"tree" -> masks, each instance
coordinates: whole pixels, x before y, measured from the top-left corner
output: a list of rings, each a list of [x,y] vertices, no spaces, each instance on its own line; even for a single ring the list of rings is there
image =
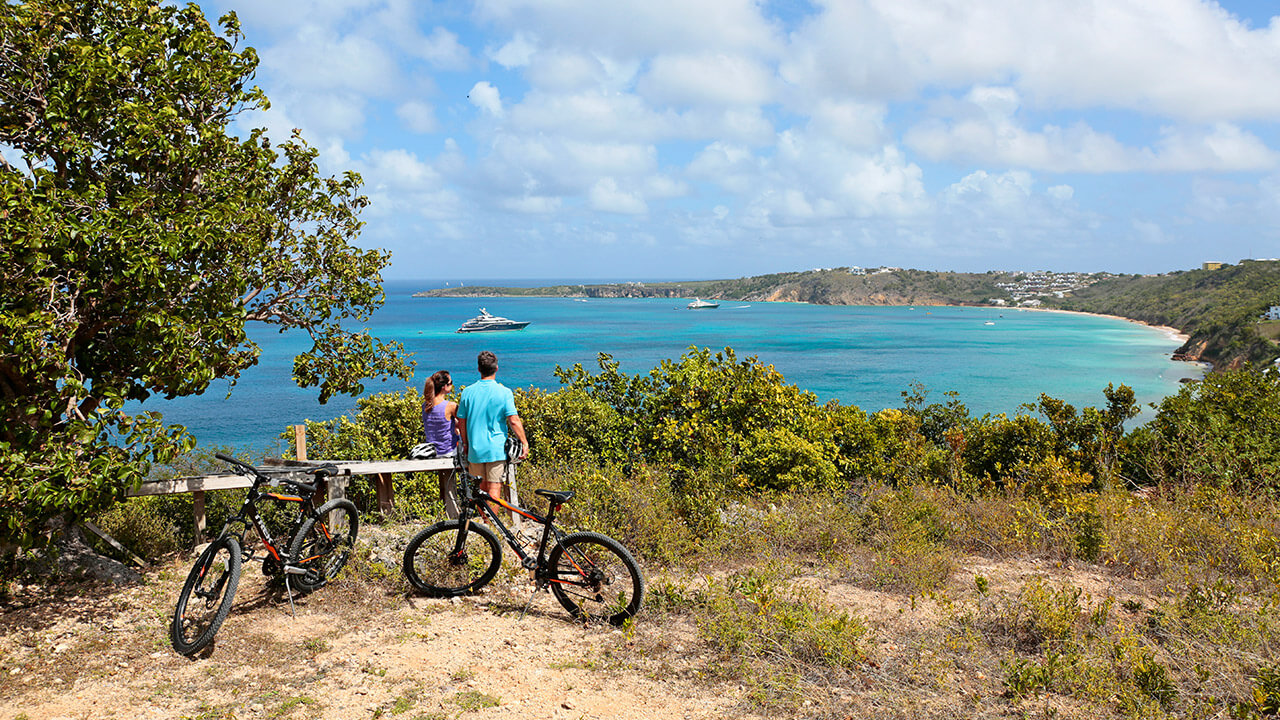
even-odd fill
[[[390,256],[356,247],[364,205],[359,176],[321,177],[313,150],[297,135],[274,147],[261,129],[237,138],[231,125],[244,111],[269,107],[263,92],[250,84],[258,61],[253,49],[236,47],[242,38],[234,14],[222,18],[217,33],[197,6],[170,7],[151,0],[30,0],[0,9],[0,183],[0,394],[0,543],[32,543],[47,520],[60,514],[83,515],[106,507],[142,476],[149,462],[166,460],[193,443],[181,427],[165,427],[155,413],[125,416],[125,401],[199,394],[218,378],[234,379],[256,361],[260,348],[245,335],[246,321],[261,321],[310,333],[314,346],[295,360],[295,377],[302,387],[317,387],[322,403],[334,393],[360,393],[363,378],[389,374],[410,377],[401,347],[346,328],[360,325],[383,301],[380,273]]]

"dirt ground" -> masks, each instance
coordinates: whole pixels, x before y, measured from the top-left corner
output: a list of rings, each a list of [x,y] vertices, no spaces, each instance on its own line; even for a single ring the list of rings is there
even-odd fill
[[[191,559],[183,558],[146,573],[142,582],[126,588],[107,585],[17,586],[0,610],[0,718],[54,719],[67,718],[453,718],[457,717],[602,718],[702,718],[744,716],[740,688],[703,683],[692,668],[708,659],[685,652],[697,645],[693,628],[639,624],[630,632],[610,627],[584,627],[572,621],[549,594],[538,594],[522,618],[530,594],[512,569],[478,597],[449,600],[425,599],[404,594],[399,583],[342,580],[295,601],[295,619],[283,590],[266,582],[255,566],[247,566],[231,612],[211,647],[192,660],[176,654],[168,643],[169,616]]]
[[[481,596],[449,600],[424,599],[404,592],[408,586],[391,572],[365,569],[295,601],[295,618],[283,589],[266,582],[255,565],[246,566],[231,614],[208,650],[191,660],[172,651],[168,637],[170,615],[192,558],[182,557],[145,573],[141,581],[127,584],[14,585],[0,608],[0,720],[135,718],[249,719],[264,718],[404,718],[408,720],[502,717],[539,718],[641,718],[674,719],[776,717],[1025,717],[1021,710],[1000,700],[999,658],[964,656],[962,662],[938,656],[947,604],[817,577],[800,578],[836,606],[866,620],[871,650],[866,666],[818,699],[780,708],[751,702],[752,691],[716,670],[735,660],[715,653],[683,616],[643,612],[631,630],[580,626],[548,594],[536,594],[523,618],[531,587],[519,571],[507,567]],[[998,561],[970,556],[953,572],[949,598],[961,598],[977,576],[990,583],[991,596],[1012,592],[1033,576],[1068,583],[1095,597],[1142,595],[1141,586],[1111,575],[1034,560]],[[649,574],[650,590],[667,578]]]

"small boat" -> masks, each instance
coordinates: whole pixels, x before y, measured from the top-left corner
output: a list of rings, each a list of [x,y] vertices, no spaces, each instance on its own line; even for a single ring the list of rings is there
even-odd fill
[[[985,324],[984,325],[990,326],[994,326],[996,324],[992,321],[987,321],[983,323]]]
[[[492,315],[484,308],[480,308],[480,315],[465,322],[457,329],[457,333],[471,332],[517,330],[522,329],[528,325],[529,321],[515,321],[502,317]]]
[[[696,309],[713,309],[719,307],[719,303],[708,301],[704,301],[696,297],[695,300],[687,305],[687,309],[695,310]]]

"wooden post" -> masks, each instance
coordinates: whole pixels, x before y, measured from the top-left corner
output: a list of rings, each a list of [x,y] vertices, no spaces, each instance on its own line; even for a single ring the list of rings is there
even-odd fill
[[[295,434],[295,456],[297,461],[307,461],[306,435],[306,428],[305,424],[299,424],[294,426]]]
[[[204,542],[207,523],[205,505],[205,492],[202,490],[193,491],[193,510],[195,526],[195,546],[198,546]]]
[[[375,476],[375,483],[377,498],[378,510],[385,516],[390,514],[393,508],[393,473],[382,473]]]

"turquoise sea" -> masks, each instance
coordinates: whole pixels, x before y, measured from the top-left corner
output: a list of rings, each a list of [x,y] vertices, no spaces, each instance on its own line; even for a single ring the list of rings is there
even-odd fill
[[[581,363],[594,371],[598,352],[610,353],[627,373],[644,373],[666,359],[676,359],[691,347],[733,348],[741,359],[753,355],[777,368],[788,381],[825,399],[855,405],[869,411],[901,406],[902,392],[918,381],[929,390],[929,402],[945,402],[944,392],[954,390],[973,413],[1013,413],[1043,392],[1081,407],[1103,405],[1106,384],[1128,384],[1145,405],[1177,392],[1180,378],[1201,376],[1199,366],[1169,360],[1179,341],[1162,331],[1118,319],[1085,315],[995,308],[822,306],[792,303],[723,302],[717,310],[686,311],[687,300],[530,298],[414,298],[411,293],[444,284],[427,280],[387,282],[387,302],[371,321],[370,328],[381,339],[401,341],[417,362],[416,387],[438,368],[451,370],[459,387],[475,379],[475,355],[484,348],[496,352],[500,363],[499,379],[510,387],[558,388],[553,368]],[[264,349],[259,365],[246,371],[233,389],[221,381],[201,397],[146,401],[140,409],[161,411],[167,421],[186,425],[203,445],[215,444],[274,451],[282,445],[276,438],[287,426],[306,419],[325,420],[353,411],[354,399],[342,397],[320,406],[316,391],[298,389],[290,377],[293,355],[307,347],[307,336],[257,328],[254,338]],[[532,322],[524,331],[459,335],[454,330],[483,306],[496,315]],[[400,391],[404,383],[371,381],[365,392]],[[483,284],[516,284],[511,281],[489,281]]]

